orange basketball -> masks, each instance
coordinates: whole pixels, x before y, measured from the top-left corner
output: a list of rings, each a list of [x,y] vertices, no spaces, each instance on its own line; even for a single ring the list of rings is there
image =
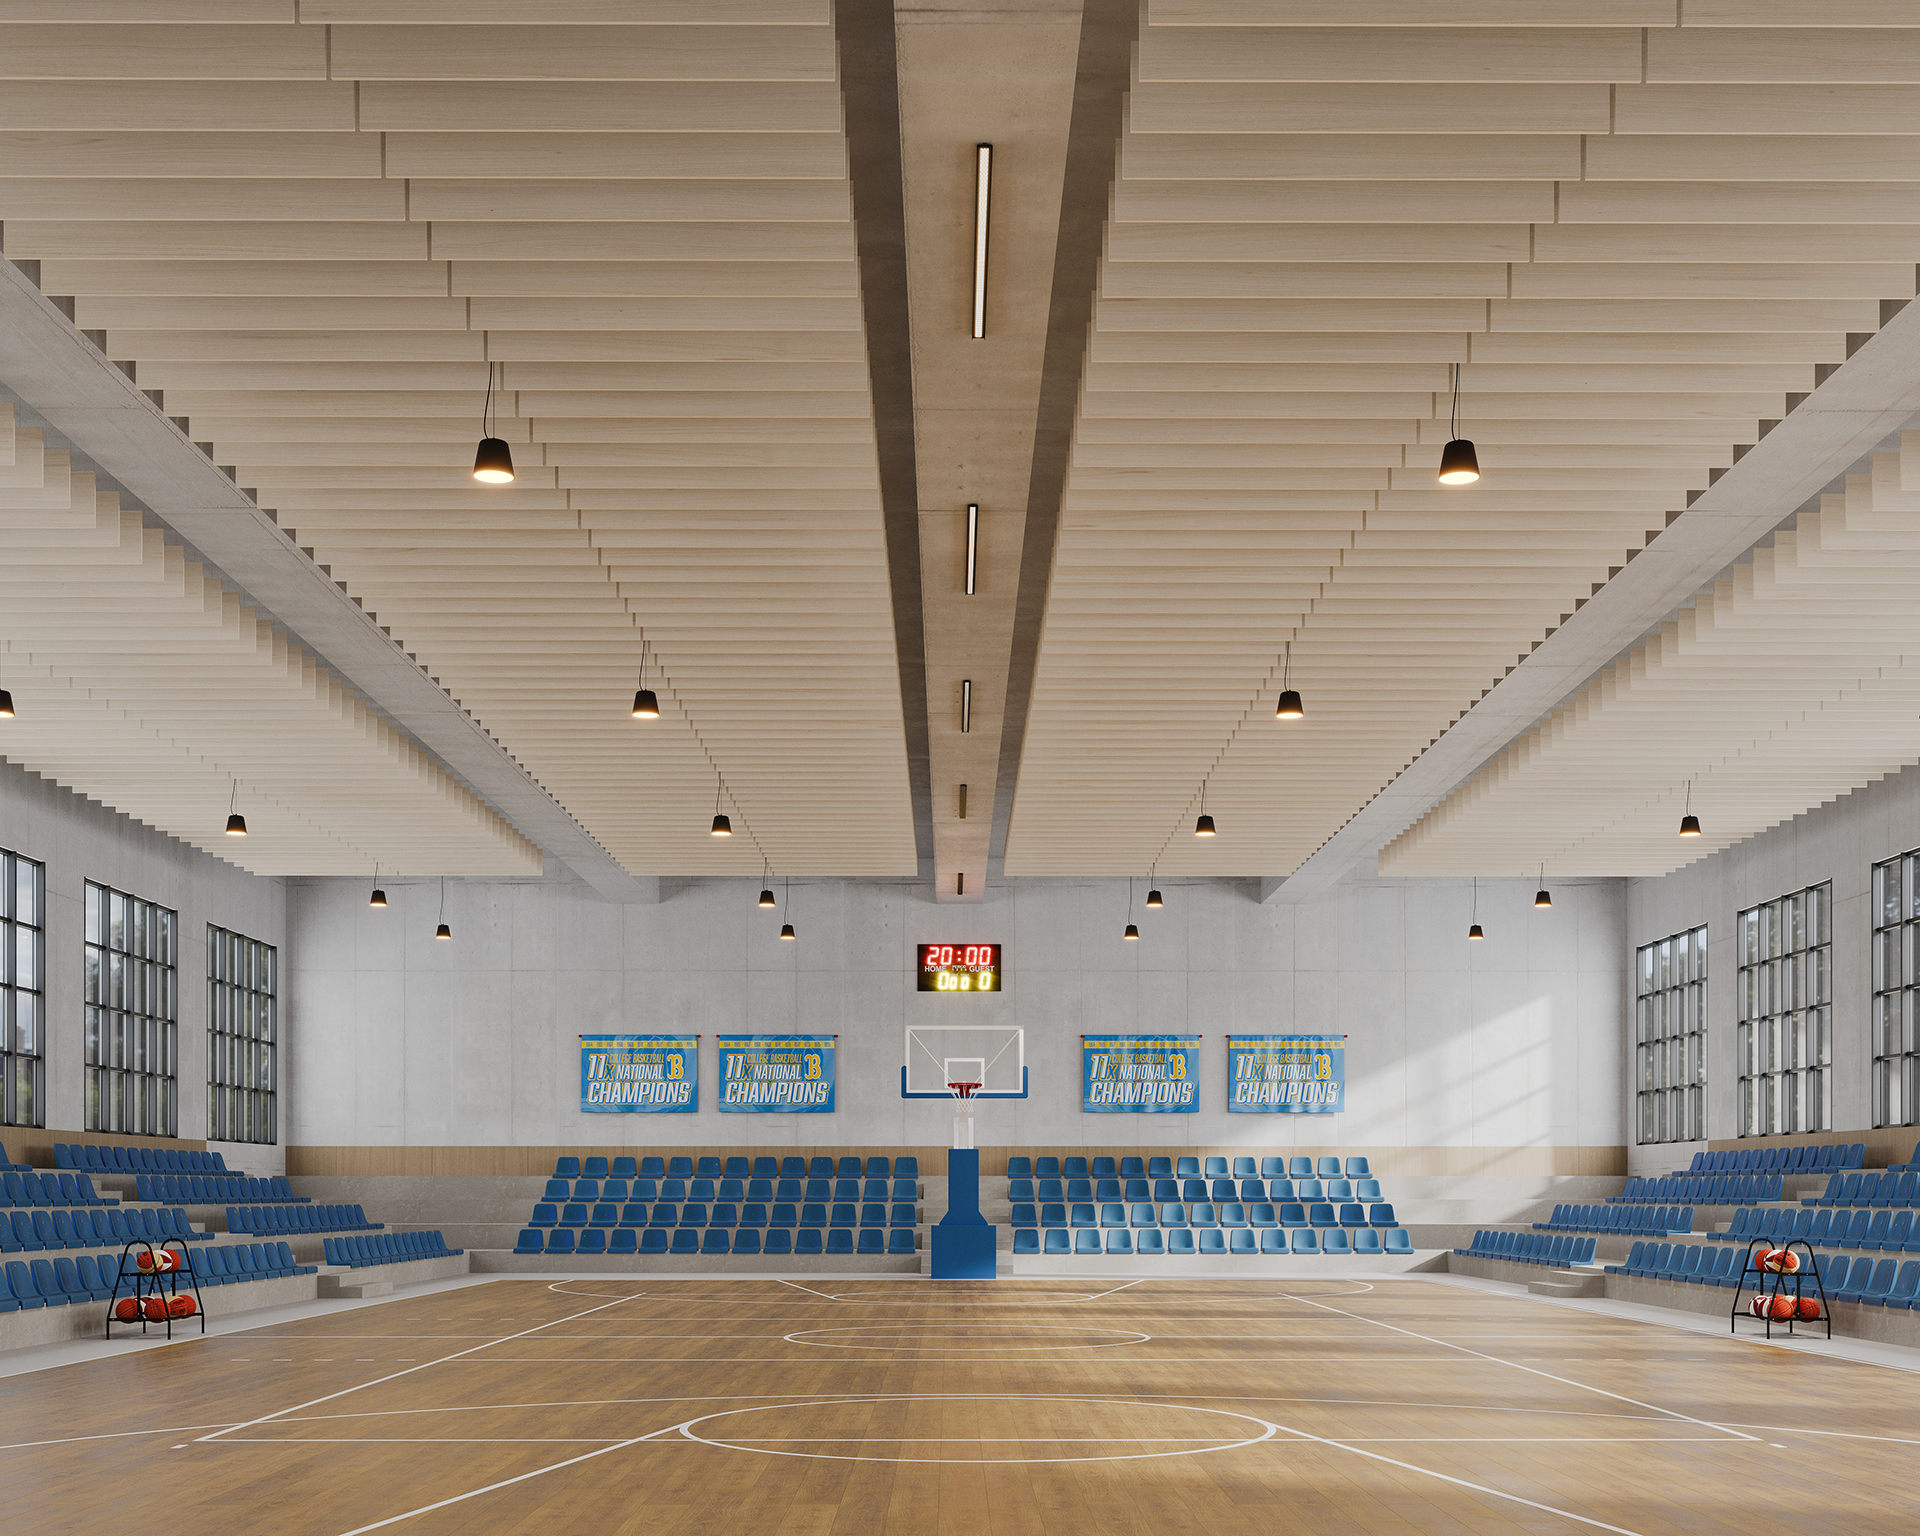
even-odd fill
[[[1818,1299],[1814,1297],[1802,1297],[1798,1304],[1798,1317],[1803,1320],[1818,1320],[1821,1316],[1820,1304]]]
[[[1785,1293],[1776,1293],[1771,1299],[1771,1315],[1776,1320],[1788,1320],[1797,1316],[1797,1304],[1795,1298]]]
[[[114,1313],[115,1319],[127,1322],[138,1321],[139,1313],[138,1304],[132,1297],[121,1299],[115,1306]]]
[[[135,1256],[138,1269],[143,1272],[160,1273],[171,1272],[179,1267],[179,1257],[174,1251],[163,1248],[149,1251],[145,1249]]]
[[[1800,1268],[1800,1258],[1789,1250],[1782,1248],[1768,1251],[1761,1258],[1761,1267],[1771,1273],[1796,1273]]]
[[[173,1297],[168,1304],[168,1311],[175,1318],[191,1317],[197,1309],[197,1303],[191,1295],[181,1294]]]
[[[144,1303],[143,1310],[145,1317],[151,1321],[165,1321],[168,1315],[167,1306],[165,1299],[156,1295],[148,1297]]]

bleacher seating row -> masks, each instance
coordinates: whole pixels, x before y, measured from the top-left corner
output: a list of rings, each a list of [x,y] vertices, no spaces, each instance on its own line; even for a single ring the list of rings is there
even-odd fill
[[[1825,1191],[1819,1195],[1800,1197],[1802,1206],[1877,1207],[1907,1207],[1920,1205],[1920,1175],[1913,1171],[1891,1169],[1884,1173],[1832,1174]]]
[[[1685,1175],[1773,1172],[1791,1175],[1861,1168],[1864,1157],[1864,1144],[1828,1144],[1706,1152],[1695,1155]],[[1916,1157],[1920,1159],[1920,1147],[1916,1147]]]
[[[550,1202],[703,1201],[851,1201],[871,1200],[915,1201],[918,1197],[918,1180],[913,1178],[778,1178],[636,1177],[631,1180],[619,1177],[548,1180],[542,1199]]]
[[[1773,1286],[1774,1278],[1743,1269],[1744,1249],[1734,1247],[1711,1248],[1638,1242],[1624,1264],[1606,1267],[1606,1273],[1728,1288]],[[1920,1262],[1865,1256],[1851,1260],[1844,1256],[1820,1262],[1819,1277],[1828,1300],[1911,1309],[1920,1301]],[[1800,1295],[1818,1297],[1821,1288],[1803,1273]]]
[[[0,1252],[8,1253],[63,1248],[120,1247],[130,1241],[210,1241],[214,1235],[190,1229],[183,1210],[151,1207],[139,1209],[118,1207],[109,1209],[16,1210],[0,1217]]]
[[[1888,1171],[1895,1172],[1920,1171],[1920,1142],[1916,1144],[1910,1159],[1907,1163],[1888,1164]],[[0,1157],[4,1157],[4,1150],[0,1148]]]
[[[1410,1237],[1404,1228],[1317,1229],[1312,1227],[1218,1228],[1079,1229],[1038,1229],[1015,1226],[1013,1251],[1017,1255],[1130,1255],[1301,1254],[1346,1256],[1413,1253]]]
[[[194,1257],[194,1274],[202,1285],[234,1284],[252,1280],[315,1274],[320,1266],[297,1263],[286,1241],[271,1241],[261,1244],[231,1244],[204,1250]]]
[[[1709,1240],[1744,1244],[1760,1238],[1779,1243],[1803,1240],[1812,1246],[1863,1250],[1920,1252],[1920,1215],[1911,1209],[1848,1210],[1843,1208],[1812,1210],[1806,1208],[1772,1207],[1763,1209],[1747,1207],[1735,1212],[1729,1231],[1705,1234]]]
[[[1378,1202],[1368,1211],[1357,1203],[1343,1204],[1336,1213],[1334,1205],[1324,1202],[1311,1204],[1258,1202],[1196,1203],[1190,1206],[1178,1202],[1161,1205],[1111,1202],[1100,1205],[1097,1216],[1094,1203],[1039,1205],[1017,1204],[1012,1207],[1012,1226],[1051,1229],[1253,1228],[1384,1229],[1398,1227],[1392,1205]]]
[[[850,1155],[836,1160],[827,1156],[803,1157],[692,1156],[592,1157],[563,1156],[557,1159],[553,1178],[567,1180],[646,1177],[707,1178],[919,1178],[917,1156],[906,1156],[891,1160],[881,1155],[863,1160]]]
[[[441,1232],[435,1230],[385,1234],[377,1237],[329,1237],[322,1241],[327,1264],[352,1268],[366,1267],[437,1258],[459,1256],[465,1250],[447,1248]]]
[[[1782,1175],[1778,1172],[1746,1175],[1683,1175],[1659,1178],[1629,1178],[1621,1195],[1607,1197],[1607,1203],[1679,1203],[1703,1205],[1729,1205],[1780,1200]]]
[[[1265,1157],[1257,1161],[1251,1156],[1234,1157],[1156,1156],[1094,1157],[1014,1156],[1009,1159],[1008,1176],[1042,1178],[1204,1178],[1208,1179],[1359,1178],[1371,1176],[1367,1157],[1347,1157],[1344,1167],[1338,1157],[1321,1157],[1316,1164],[1310,1157]]]
[[[618,1209],[608,1202],[591,1207],[575,1203],[557,1207],[545,1202],[536,1204],[529,1226],[539,1228],[703,1228],[707,1227],[864,1228],[913,1228],[916,1224],[916,1207],[910,1204],[856,1203],[820,1204],[780,1204],[716,1202],[710,1207],[702,1202],[642,1204],[634,1201]]]
[[[136,1198],[141,1201],[202,1205],[215,1205],[239,1203],[307,1203],[311,1198],[294,1195],[286,1177],[259,1179],[236,1175],[207,1175],[143,1174],[136,1177]]]
[[[8,1171],[25,1172],[34,1171],[31,1164],[12,1162],[4,1144],[0,1144],[0,1174]]]
[[[0,1176],[0,1207],[102,1206],[119,1203],[118,1197],[102,1197],[95,1190],[87,1174],[29,1172],[10,1171]]]
[[[378,1230],[386,1224],[369,1221],[359,1205],[249,1206],[227,1207],[228,1231],[261,1235]]]
[[[128,1146],[105,1146],[55,1143],[55,1166],[60,1169],[115,1174],[172,1173],[229,1174],[222,1154],[199,1151],[153,1149]]]
[[[1378,1180],[1336,1178],[1323,1181],[1314,1177],[1296,1181],[1288,1177],[1232,1179],[1116,1177],[1049,1179],[1009,1178],[1010,1201],[1150,1201],[1154,1203],[1208,1201],[1283,1201],[1376,1202],[1383,1199]]]
[[[1533,1224],[1534,1230],[1562,1232],[1594,1232],[1622,1235],[1659,1235],[1691,1231],[1694,1213],[1692,1206],[1665,1206],[1655,1207],[1588,1205],[1556,1205],[1551,1221]]]
[[[1566,1267],[1592,1264],[1596,1243],[1595,1238],[1571,1236],[1559,1237],[1533,1233],[1488,1229],[1477,1231],[1470,1247],[1453,1250],[1458,1255],[1480,1258],[1492,1258],[1552,1267]]]
[[[912,1256],[917,1250],[912,1228],[874,1229],[760,1228],[750,1227],[663,1228],[650,1226],[644,1229],[632,1227],[575,1229],[564,1227],[545,1229],[544,1247],[541,1228],[522,1229],[514,1253],[523,1254],[597,1255],[602,1254],[797,1255]]]

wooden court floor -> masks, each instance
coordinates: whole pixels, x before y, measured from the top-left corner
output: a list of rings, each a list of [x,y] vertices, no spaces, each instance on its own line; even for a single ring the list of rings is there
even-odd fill
[[[383,1530],[405,1533],[1021,1533],[1310,1531],[1319,1536],[1471,1532],[1889,1536],[1920,1523],[1920,1375],[1577,1312],[1423,1281],[1148,1280],[1105,1291],[1047,1282],[621,1280],[504,1281],[0,1380],[0,1501],[8,1531],[96,1536],[109,1529],[327,1536]]]

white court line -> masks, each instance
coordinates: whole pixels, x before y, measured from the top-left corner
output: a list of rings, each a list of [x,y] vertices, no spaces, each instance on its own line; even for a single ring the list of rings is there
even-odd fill
[[[78,1443],[97,1440],[177,1433],[190,1433],[198,1430],[240,1427],[236,1424],[224,1425],[180,1426],[147,1430],[108,1433],[4,1444],[0,1444],[0,1451],[28,1448],[37,1448],[61,1444]]]
[[[203,1444],[216,1441],[236,1430],[243,1430],[269,1421],[285,1413],[293,1413],[451,1361],[493,1346],[525,1337],[549,1327],[600,1311],[631,1298],[621,1298],[615,1301],[523,1330],[519,1333],[492,1340],[456,1354],[412,1366],[407,1370],[360,1383],[330,1394],[255,1418],[208,1435],[198,1437],[194,1443]]]
[[[1327,1311],[1413,1338],[1418,1338],[1431,1345],[1453,1349],[1490,1362],[1612,1399],[1725,1433],[1739,1439],[1757,1441],[1760,1437],[1745,1434],[1738,1430],[1666,1408],[1507,1360],[1461,1345],[1457,1345],[1388,1323],[1302,1298]]]
[[[1759,1428],[1771,1433],[1804,1434],[1898,1444],[1920,1444],[1920,1441],[1886,1436],[1878,1436],[1847,1432],[1825,1431],[1797,1428],[1750,1425],[1741,1425],[1742,1428]]]

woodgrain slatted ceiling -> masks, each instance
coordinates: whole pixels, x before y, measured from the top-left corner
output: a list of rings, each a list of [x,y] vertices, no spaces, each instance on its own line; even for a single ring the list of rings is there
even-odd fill
[[[1920,756],[1920,559],[1920,433],[1906,432],[1899,452],[1875,454],[1871,473],[1848,475],[1844,493],[1822,496],[1820,512],[1805,515],[1614,665],[1381,852],[1383,874],[1525,873],[1544,861],[1548,874],[1659,875],[1887,775]],[[1676,835],[1688,804],[1703,824],[1698,839]]]
[[[630,872],[828,869],[848,874],[911,874],[915,856],[831,18],[824,0],[633,4],[357,3],[178,0],[1,7],[0,208],[9,258],[39,263],[43,291],[75,297],[75,314],[258,499]],[[498,365],[498,433],[511,443],[519,476],[510,488],[478,487],[469,475],[490,362]],[[644,637],[664,718],[645,726],[627,716]],[[737,833],[730,843],[706,835],[719,774]]]
[[[13,408],[6,406],[6,439],[0,442],[0,607],[8,636],[0,656],[0,682],[14,694],[17,716],[4,724],[7,758],[189,843],[261,874],[372,874],[376,862],[395,874],[538,875],[541,852],[381,718],[302,649],[129,509],[30,429],[13,430]],[[243,841],[224,835],[229,805],[244,814],[250,833]]]
[[[1920,8],[1885,3],[1688,0],[1471,0],[1442,8],[1403,0],[1154,0],[1142,36],[1006,865],[1009,874],[1144,871],[1263,875],[1288,873],[1628,559],[1696,491],[1881,320],[1882,301],[1911,299],[1920,235]],[[1478,442],[1483,479],[1463,488],[1436,484],[1451,364],[1461,365],[1462,434]],[[1482,796],[1473,836],[1429,838],[1418,872],[1467,873],[1507,791]],[[1593,834],[1579,873],[1647,872],[1625,827]],[[1777,798],[1716,809],[1714,832],[1733,839],[1779,818]],[[1275,723],[1284,642],[1308,718]],[[1661,722],[1662,741],[1685,740],[1707,700],[1695,697]],[[1221,836],[1191,837],[1202,781]],[[1638,740],[1639,783],[1664,794],[1671,773],[1646,778],[1655,743]],[[1501,841],[1500,873],[1538,862]]]

